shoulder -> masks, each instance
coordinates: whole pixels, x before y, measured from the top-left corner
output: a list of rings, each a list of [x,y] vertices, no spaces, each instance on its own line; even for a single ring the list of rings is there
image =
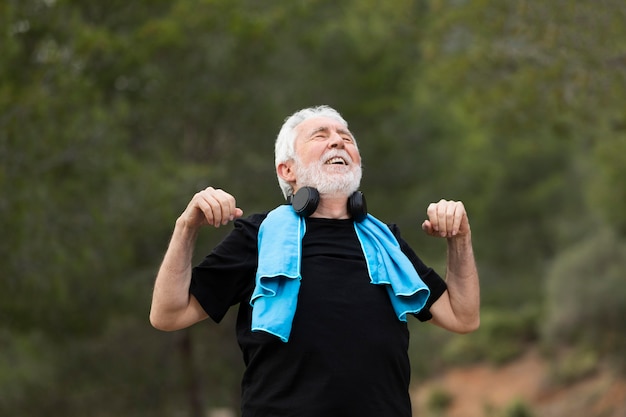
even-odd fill
[[[401,247],[405,247],[403,246],[409,247],[408,243],[403,239],[401,233],[400,228],[397,224],[393,223],[386,223],[387,226],[397,240]]]
[[[235,228],[258,229],[261,223],[264,221],[268,214],[268,212],[264,212],[260,213],[256,213],[246,217],[240,218],[235,220],[234,223]]]
[[[213,249],[212,253],[219,253],[225,250],[230,252],[234,248],[242,246],[251,247],[256,245],[257,238],[261,224],[266,217],[268,213],[256,213],[249,216],[237,219],[232,223],[233,227],[224,237],[220,243]]]
[[[395,236],[398,238],[400,238],[400,229],[398,225],[394,223],[386,223],[388,227],[394,235]]]

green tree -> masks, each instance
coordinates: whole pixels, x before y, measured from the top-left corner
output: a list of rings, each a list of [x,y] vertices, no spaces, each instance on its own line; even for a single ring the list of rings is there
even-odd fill
[[[419,73],[420,81],[416,96],[419,103],[440,103],[467,133],[457,137],[443,136],[442,153],[448,157],[443,168],[453,173],[438,178],[437,187],[455,190],[462,195],[470,208],[474,227],[480,233],[476,242],[481,261],[487,264],[484,282],[491,288],[506,284],[514,295],[525,298],[540,296],[540,279],[543,266],[563,248],[584,236],[596,226],[589,219],[589,205],[595,206],[615,222],[624,210],[613,210],[620,195],[624,161],[620,151],[623,134],[624,71],[619,65],[624,45],[624,5],[616,1],[590,2],[559,1],[544,3],[497,1],[450,3],[435,1],[429,3],[439,18],[428,20],[422,47],[424,58]],[[594,168],[601,158],[604,169],[599,172]],[[511,297],[498,297],[505,304],[510,304]],[[593,196],[593,203],[587,204],[586,194]],[[526,282],[526,290],[520,290],[519,282]],[[503,275],[519,279],[502,280]]]
[[[565,346],[576,346],[582,349],[590,349],[597,353],[599,357],[610,357],[624,366],[623,353],[626,346],[625,327],[623,318],[626,313],[626,295],[623,283],[623,272],[626,267],[626,243],[618,237],[616,233],[609,229],[603,229],[596,235],[562,253],[553,263],[546,280],[546,295],[547,316],[543,327],[544,339],[547,345],[556,349]]]
[[[1,328],[0,391],[0,414],[38,415],[52,408],[69,417],[99,410],[100,415],[170,415],[175,409],[197,414],[214,405],[236,404],[240,363],[229,324],[204,324],[185,333],[161,334],[147,327],[150,287],[174,221],[193,193],[211,184],[231,191],[247,214],[282,203],[272,164],[273,139],[283,118],[300,107],[317,104],[333,105],[345,115],[357,137],[366,167],[363,188],[373,211],[384,221],[398,222],[423,259],[441,271],[445,244],[422,237],[419,226],[428,202],[442,198],[462,199],[469,209],[482,276],[484,303],[496,309],[541,301],[544,265],[569,257],[569,247],[607,227],[615,228],[614,243],[617,248],[624,239],[624,89],[625,6],[617,0],[530,2],[497,1],[463,2],[424,0],[397,2],[308,0],[263,3],[253,0],[169,0],[147,1],[7,0],[0,3],[1,34],[0,87],[0,248],[0,278],[6,290],[0,295]],[[224,230],[202,234],[196,257],[202,257],[223,235]],[[430,346],[446,342],[440,337],[420,328],[420,344]]]

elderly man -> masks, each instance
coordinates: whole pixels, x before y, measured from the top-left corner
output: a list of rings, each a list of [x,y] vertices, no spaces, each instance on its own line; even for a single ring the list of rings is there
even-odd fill
[[[275,142],[275,165],[279,183],[288,203],[267,213],[244,217],[233,196],[222,190],[210,187],[196,194],[176,222],[171,241],[155,281],[150,321],[155,328],[171,331],[184,328],[209,317],[218,323],[232,305],[239,305],[236,329],[246,368],[242,383],[242,413],[243,417],[280,416],[379,416],[411,417],[411,406],[408,390],[410,377],[408,317],[414,317],[457,333],[469,333],[479,326],[479,287],[467,214],[461,202],[441,200],[428,206],[422,228],[429,236],[445,238],[448,246],[446,280],[424,264],[402,238],[396,225],[385,225],[366,211],[365,201],[358,191],[361,178],[361,159],[355,139],[342,115],[328,106],[301,109],[286,120]],[[206,225],[218,227],[234,221],[234,229],[199,265],[191,267],[192,253],[199,230]]]

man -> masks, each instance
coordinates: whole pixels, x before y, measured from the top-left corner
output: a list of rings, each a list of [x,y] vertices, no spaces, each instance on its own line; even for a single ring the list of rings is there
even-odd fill
[[[196,194],[176,222],[173,235],[155,282],[150,320],[154,327],[164,330],[182,329],[208,317],[219,323],[229,307],[238,303],[237,336],[246,366],[242,384],[242,413],[243,417],[282,416],[392,416],[410,417],[407,313],[454,332],[468,333],[479,326],[479,283],[472,250],[470,226],[463,203],[443,200],[429,205],[422,228],[428,235],[447,239],[448,251],[446,281],[425,265],[402,238],[396,225],[386,226],[360,208],[350,206],[361,180],[361,160],[356,141],[341,115],[327,105],[300,110],[286,120],[276,140],[276,171],[284,196],[294,204],[281,206],[268,214],[258,214],[245,218],[234,197],[222,190],[210,187]],[[194,269],[191,264],[194,243],[202,225],[218,227],[234,221],[234,230]],[[304,215],[296,214],[296,202],[308,187],[316,189],[320,200],[307,198],[305,205],[313,211]],[[410,291],[397,289],[406,285]]]

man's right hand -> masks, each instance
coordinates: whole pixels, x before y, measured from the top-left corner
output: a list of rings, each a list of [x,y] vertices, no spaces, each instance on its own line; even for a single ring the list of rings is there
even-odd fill
[[[191,228],[196,229],[204,225],[211,225],[217,227],[228,224],[229,222],[241,217],[244,213],[241,209],[236,207],[236,202],[233,196],[220,189],[216,189],[212,187],[207,188],[195,194],[185,210],[179,218],[186,226]]]
[[[155,328],[169,331],[182,329],[208,317],[202,306],[189,291],[192,272],[191,262],[198,230],[202,225],[211,225],[218,227],[243,216],[243,211],[237,207],[233,196],[220,189],[209,187],[193,196],[187,207],[177,220],[171,240],[156,278],[153,293],[152,304],[150,314],[150,321]]]

